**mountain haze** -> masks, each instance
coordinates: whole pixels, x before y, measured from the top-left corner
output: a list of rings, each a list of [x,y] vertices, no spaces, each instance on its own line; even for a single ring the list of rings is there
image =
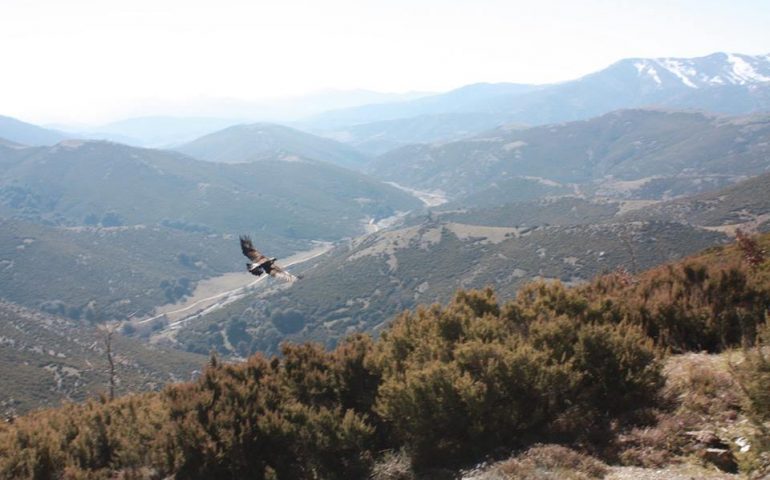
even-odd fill
[[[537,125],[586,119],[616,110],[651,106],[678,109],[699,109],[718,113],[745,114],[770,110],[770,55],[748,55],[725,53],[715,53],[707,56],[695,58],[634,58],[621,60],[600,71],[573,80],[547,85],[485,84],[470,85],[457,90],[413,101],[382,105],[372,105],[330,112],[313,118],[306,126],[327,135],[375,153],[409,143],[447,140],[506,124]],[[431,116],[452,114],[453,129],[441,128],[441,118]],[[425,117],[425,123],[415,132],[409,126],[420,116]]]
[[[84,131],[82,135],[87,138],[112,141],[142,147],[168,147],[185,143],[212,132],[240,123],[240,121],[235,119],[204,117],[188,117],[155,116],[151,117],[137,117],[114,122]]]
[[[0,115],[0,138],[19,144],[36,146],[43,145],[52,145],[71,137],[64,133],[58,131],[47,129],[9,117]]]

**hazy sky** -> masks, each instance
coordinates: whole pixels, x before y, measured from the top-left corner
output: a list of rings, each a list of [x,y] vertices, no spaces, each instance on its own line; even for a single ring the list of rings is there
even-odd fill
[[[388,92],[443,91],[475,81],[541,83],[573,79],[626,57],[698,56],[720,51],[754,54],[770,53],[770,0],[534,0],[522,1],[510,0],[272,0],[0,0],[0,114],[37,122],[64,121],[97,122],[116,118],[156,102],[182,102],[201,97],[260,99],[290,96],[327,89],[368,89]]]

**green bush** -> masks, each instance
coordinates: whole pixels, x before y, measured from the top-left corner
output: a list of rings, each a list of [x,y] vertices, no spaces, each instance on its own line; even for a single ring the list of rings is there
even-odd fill
[[[524,443],[533,432],[546,430],[564,412],[578,408],[604,418],[653,405],[662,382],[654,347],[639,329],[623,324],[594,324],[565,316],[553,317],[542,316],[529,306],[498,306],[491,291],[461,292],[446,308],[435,306],[402,314],[383,335],[377,346],[376,363],[383,376],[375,409],[392,428],[397,441],[406,444],[418,466],[449,465],[475,458],[496,448]]]

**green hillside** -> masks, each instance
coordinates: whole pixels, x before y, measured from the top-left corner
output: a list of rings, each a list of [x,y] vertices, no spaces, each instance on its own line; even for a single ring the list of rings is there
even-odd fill
[[[717,117],[696,113],[649,110],[627,110],[610,113],[590,120],[528,128],[501,128],[469,139],[441,144],[408,146],[381,155],[368,170],[377,176],[412,188],[443,191],[453,200],[467,203],[475,196],[481,195],[485,204],[509,202],[509,190],[516,190],[522,187],[496,188],[518,179],[536,179],[545,184],[558,185],[579,184],[582,191],[624,198],[645,198],[656,199],[713,189],[730,182],[767,171],[770,151],[770,118],[766,116],[744,117]]]
[[[209,161],[225,163],[244,163],[272,159],[278,156],[294,156],[327,162],[349,168],[361,169],[368,161],[368,157],[352,147],[327,138],[320,137],[285,126],[265,123],[237,125],[206,135],[174,149],[196,158]]]
[[[451,205],[442,205],[439,211],[433,213],[440,219],[453,222],[485,226],[516,227],[531,227],[545,225],[570,225],[612,222],[621,209],[621,202],[604,200],[589,199],[571,196],[536,200],[525,202],[514,202],[496,206],[482,207],[463,209],[450,209]],[[664,221],[665,217],[655,218]]]
[[[173,302],[192,291],[200,279],[241,269],[242,263],[236,237],[231,235],[187,232],[161,226],[147,226],[96,228],[68,228],[43,226],[27,222],[0,218],[0,298],[30,307],[42,309],[71,318],[87,320],[122,319],[133,313],[140,316],[149,312],[155,306]],[[274,244],[276,255],[290,251],[291,243],[280,246],[277,240]]]
[[[407,194],[373,179],[329,164],[292,157],[274,158],[254,164],[228,165],[195,160],[180,154],[158,150],[142,149],[112,143],[69,141],[50,148],[0,149],[0,165],[7,166],[0,173],[0,213],[42,222],[66,225],[96,225],[111,226],[166,223],[200,231],[236,232],[262,232],[268,237],[280,237],[291,240],[335,240],[362,232],[362,222],[371,217],[386,217],[398,210],[408,210],[419,206],[419,202]]]
[[[744,226],[744,228],[766,230],[770,229],[770,174],[764,174],[744,181],[730,187],[713,192],[701,194],[693,198],[659,203],[627,214],[623,218],[630,221],[654,218],[664,218],[687,223],[712,227],[729,226]]]
[[[109,372],[103,333],[94,326],[24,308],[14,304],[0,301],[0,376],[3,380],[3,387],[0,393],[0,415],[22,414],[36,408],[56,406],[65,401],[80,402],[108,392]],[[113,336],[112,348],[116,365],[117,393],[122,394],[153,390],[158,390],[168,383],[189,380],[193,371],[202,369],[207,357],[169,349],[153,348],[140,341],[124,337],[117,333]]]

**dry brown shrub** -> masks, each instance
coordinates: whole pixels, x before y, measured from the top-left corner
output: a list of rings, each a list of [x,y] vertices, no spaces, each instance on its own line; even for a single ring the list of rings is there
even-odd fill
[[[373,466],[370,480],[416,480],[416,476],[411,464],[411,460],[408,455],[403,450],[398,452],[388,452]]]
[[[712,421],[724,422],[734,420],[741,407],[742,398],[740,389],[729,369],[729,360],[723,356],[691,353],[674,357],[670,357],[665,368],[665,374],[667,379],[663,394],[676,404],[680,411],[687,411],[707,416]]]
[[[608,471],[607,466],[594,458],[560,445],[536,445],[517,457],[497,464],[476,479],[482,480],[587,480],[604,478]]]

